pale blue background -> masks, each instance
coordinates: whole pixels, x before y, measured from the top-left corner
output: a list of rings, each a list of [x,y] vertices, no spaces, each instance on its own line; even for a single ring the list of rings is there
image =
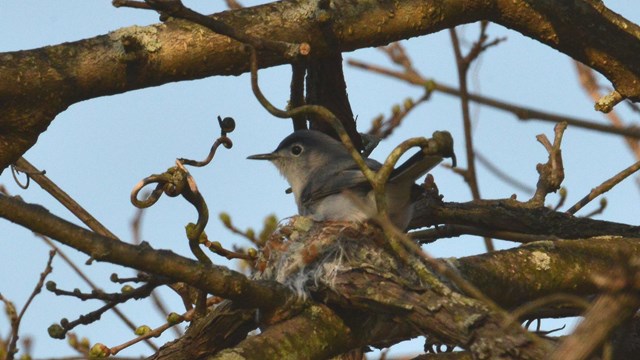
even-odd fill
[[[248,243],[228,232],[217,222],[217,213],[227,211],[237,226],[260,228],[263,217],[274,212],[280,219],[296,213],[292,197],[284,194],[285,182],[269,164],[244,160],[250,154],[269,151],[292,129],[289,121],[271,118],[252,96],[247,75],[236,77],[220,77],[174,84],[81,102],[60,114],[25,157],[38,167],[123,240],[131,240],[130,221],[135,210],[129,202],[129,191],[142,178],[169,168],[177,157],[203,159],[219,131],[214,118],[218,115],[235,117],[238,129],[230,135],[235,145],[232,150],[220,149],[211,166],[191,170],[213,214],[207,231],[210,237],[227,245]],[[573,64],[565,55],[499,26],[489,26],[490,36],[508,36],[508,41],[488,51],[470,72],[470,86],[474,92],[553,112],[606,122],[605,118],[593,111],[593,104],[579,88]],[[68,0],[64,1],[7,0],[0,2],[0,52],[28,49],[96,36],[125,26],[150,24],[159,21],[155,12],[111,7],[111,1]],[[473,108],[476,149],[504,170],[533,187],[537,179],[535,164],[546,161],[546,153],[534,138],[539,132],[553,138],[552,124],[533,121],[520,124],[512,115],[487,108]],[[569,127],[563,140],[568,206],[576,202],[592,188],[635,161],[621,138]],[[47,247],[28,231],[1,220],[0,225],[0,292],[21,308],[35,284],[47,258]],[[350,99],[362,131],[368,130],[370,120],[380,113],[389,114],[392,105],[422,94],[420,89],[398,81],[346,67],[346,77]],[[21,335],[35,337],[34,356],[47,357],[74,354],[65,342],[48,338],[46,328],[63,317],[71,319],[99,307],[102,303],[57,297],[45,292],[38,296],[22,322]],[[373,155],[380,160],[398,143],[409,136],[429,136],[434,130],[447,130],[454,134],[460,166],[465,166],[459,99],[435,93],[432,100],[416,109],[391,139],[380,146]],[[145,213],[142,236],[156,248],[167,248],[190,257],[183,230],[186,223],[195,220],[195,212],[184,200],[164,198]],[[404,42],[417,68],[426,75],[453,86],[458,83],[448,31]],[[610,205],[599,218],[633,224],[639,224],[640,196],[635,179],[629,179],[606,195]],[[79,335],[112,347],[134,337],[112,314],[106,314],[100,322],[74,330]],[[289,92],[289,66],[260,71],[262,89],[271,101],[283,108]],[[445,239],[425,248],[434,256],[464,256],[484,251],[480,238]],[[0,178],[12,194],[21,195],[26,201],[44,205],[55,214],[70,219],[74,218],[35,184],[25,192],[15,185],[8,170]],[[446,201],[470,201],[470,192],[460,177],[441,167],[432,172]],[[109,274],[131,275],[132,271],[106,264],[82,265],[87,258],[73,249],[63,248],[97,282],[112,292],[121,286],[108,283]],[[485,198],[505,198],[516,192],[521,200],[528,197],[507,186],[478,164],[481,194]],[[137,323],[157,327],[163,322],[147,300],[121,307]],[[88,287],[57,257],[51,277],[64,289]],[[635,23],[640,22],[640,8],[634,0],[605,2]],[[391,64],[381,52],[372,48],[344,54],[345,59],[352,58],[385,65]],[[188,5],[207,14],[225,9],[222,1],[186,1]],[[147,345],[137,345],[119,355],[134,356],[151,353]],[[461,37],[473,42],[478,25],[470,25],[459,31]],[[165,298],[173,311],[182,312],[181,302],[167,291]],[[628,122],[639,120],[623,104],[617,108]],[[395,350],[395,354],[421,349],[421,342]],[[0,317],[0,336],[5,337],[9,330],[7,319]],[[544,322],[550,328],[572,322]],[[171,334],[155,341],[160,345],[171,339]],[[500,247],[510,247],[511,243],[497,242]],[[217,257],[215,263],[226,263]],[[584,213],[595,207],[592,203]]]

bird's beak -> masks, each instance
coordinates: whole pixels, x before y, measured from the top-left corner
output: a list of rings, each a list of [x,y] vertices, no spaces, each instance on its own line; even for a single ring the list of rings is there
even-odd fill
[[[266,153],[264,154],[259,154],[248,156],[247,159],[258,160],[272,160],[276,158],[278,156],[274,153]]]

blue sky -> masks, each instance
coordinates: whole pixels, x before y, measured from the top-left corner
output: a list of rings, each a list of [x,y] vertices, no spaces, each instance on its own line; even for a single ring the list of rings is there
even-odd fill
[[[296,213],[293,197],[283,194],[287,185],[270,164],[245,160],[251,154],[271,151],[291,130],[290,121],[272,118],[251,95],[248,75],[221,77],[172,84],[80,102],[58,116],[32,149],[24,155],[124,241],[131,240],[130,220],[135,212],[128,195],[140,178],[166,170],[179,157],[203,159],[219,131],[215,117],[233,116],[237,123],[232,150],[220,149],[211,165],[191,171],[207,201],[212,217],[206,233],[227,246],[249,244],[225,230],[217,220],[218,212],[228,212],[237,226],[260,228],[264,216],[274,213],[281,219]],[[506,42],[486,52],[470,73],[471,88],[474,92],[547,111],[606,122],[579,87],[572,61],[565,55],[497,25],[490,25],[488,35],[509,38]],[[113,8],[110,1],[67,0],[63,2],[23,0],[0,2],[0,52],[28,49],[96,36],[125,26],[150,24],[158,21],[156,13],[139,10]],[[534,121],[522,123],[503,111],[473,107],[475,148],[514,177],[534,187],[537,179],[536,163],[546,161],[546,153],[534,137],[541,132],[553,137],[553,125]],[[621,138],[569,127],[563,140],[569,206],[602,182],[635,161]],[[0,219],[0,292],[21,307],[32,289],[47,259],[47,247],[29,232]],[[371,155],[380,161],[397,144],[408,137],[429,136],[434,130],[448,130],[454,135],[460,166],[465,166],[463,139],[459,100],[436,93],[430,101],[413,111],[400,129]],[[422,96],[421,89],[388,78],[345,67],[350,100],[361,131],[367,130],[371,119],[407,98]],[[21,335],[35,337],[34,354],[40,357],[74,354],[64,341],[49,339],[45,328],[63,317],[73,319],[100,306],[98,302],[82,302],[44,292],[35,299],[22,324]],[[195,219],[195,211],[181,199],[163,198],[145,213],[142,236],[156,248],[166,248],[190,257],[183,225]],[[403,42],[418,69],[426,76],[451,85],[457,85],[456,71],[447,31]],[[640,193],[634,179],[629,179],[606,195],[610,205],[600,219],[639,224]],[[113,347],[134,336],[110,313],[98,323],[76,329],[77,334]],[[273,103],[284,107],[288,95],[289,66],[260,71],[262,90]],[[26,192],[15,185],[8,170],[0,176],[0,183],[29,202],[42,204],[55,214],[73,220],[72,215],[34,184]],[[481,238],[444,239],[424,249],[436,256],[466,256],[484,251]],[[470,201],[471,193],[459,177],[442,167],[432,172],[446,201]],[[87,258],[73,249],[63,248],[104,289],[116,292],[120,286],[108,282],[109,273],[116,272],[125,277],[133,272],[106,264],[82,265]],[[498,180],[482,166],[478,166],[480,190],[483,198],[505,198],[516,192],[520,200],[528,197]],[[140,301],[122,308],[136,323],[157,327],[163,322],[147,301]],[[51,279],[64,289],[87,288],[58,257]],[[391,66],[386,57],[374,48],[344,54],[344,58]],[[632,0],[605,3],[636,23],[640,22],[640,8]],[[207,14],[223,9],[223,2],[185,1],[188,5]],[[460,30],[459,35],[472,42],[478,27],[472,24]],[[165,299],[173,311],[181,311],[180,300],[165,291]],[[150,354],[146,346],[138,345],[120,355]],[[638,115],[629,113],[625,105],[618,108],[627,122],[638,121]],[[7,320],[0,317],[0,336],[6,336],[9,328]],[[159,345],[172,338],[165,336],[156,341]],[[497,242],[502,249],[514,244]],[[217,264],[228,264],[219,258],[213,258]],[[556,202],[556,196],[550,196],[547,202]]]

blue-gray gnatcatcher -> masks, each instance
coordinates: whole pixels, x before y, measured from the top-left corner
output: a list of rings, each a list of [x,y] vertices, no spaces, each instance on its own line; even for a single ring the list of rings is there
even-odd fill
[[[299,214],[312,217],[316,221],[332,220],[349,221],[365,221],[377,213],[375,197],[370,184],[342,143],[321,132],[304,130],[295,132],[285,138],[273,152],[249,156],[248,159],[269,160],[275,165],[288,182],[295,196]],[[413,201],[419,189],[415,181],[443,160],[443,156],[426,155],[421,150],[391,172],[386,188],[387,204],[389,216],[393,223],[401,229],[406,229],[413,212]],[[378,170],[382,165],[374,159],[365,158],[366,164],[373,170]]]

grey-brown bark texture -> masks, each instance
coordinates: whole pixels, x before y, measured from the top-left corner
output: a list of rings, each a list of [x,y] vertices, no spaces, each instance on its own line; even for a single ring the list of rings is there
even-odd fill
[[[508,201],[444,204],[426,199],[421,203],[411,227],[456,223],[486,231],[517,232],[548,239],[505,251],[446,261],[424,259],[415,254],[403,259],[387,248],[385,234],[375,227],[338,225],[283,228],[270,239],[274,257],[265,258],[259,282],[222,267],[206,266],[166,251],[157,251],[146,245],[134,246],[82,229],[37,207],[0,195],[0,216],[89,254],[93,259],[119,264],[189,284],[229,300],[192,325],[186,335],[161,349],[153,358],[161,359],[226,358],[272,359],[291,358],[324,359],[369,345],[383,346],[423,334],[432,343],[454,344],[465,348],[474,358],[546,359],[553,353],[556,343],[525,331],[502,309],[513,310],[528,302],[561,292],[583,297],[603,291],[592,279],[612,268],[635,269],[640,250],[639,227],[584,219]],[[337,0],[320,9],[317,1],[285,1],[212,15],[242,33],[296,44],[309,43],[314,59],[431,33],[457,25],[483,20],[499,23],[548,45],[592,67],[607,77],[622,96],[640,102],[640,28],[606,9],[602,2],[588,0],[546,1],[542,0],[360,1]],[[0,54],[0,169],[6,168],[28,150],[56,116],[74,102],[172,82],[218,75],[235,75],[248,71],[248,56],[242,44],[185,21],[172,19],[162,24],[120,29],[99,37],[32,50]],[[619,276],[619,285],[593,305],[592,312],[606,308],[606,318],[627,319],[639,305],[634,271]],[[258,65],[263,68],[291,61],[283,55],[263,51]],[[544,308],[549,314],[574,314],[576,309]],[[246,336],[260,324],[264,327],[261,336]],[[473,287],[491,300],[474,296]],[[567,348],[575,338],[563,344]]]
[[[383,233],[371,226],[354,227],[343,224],[286,227],[273,235],[263,260],[262,275],[258,282],[251,282],[234,272],[218,267],[206,267],[166,251],[157,251],[147,245],[135,246],[89,232],[54,216],[38,207],[0,196],[0,216],[89,254],[96,260],[112,262],[185,282],[234,301],[224,304],[192,325],[184,337],[164,347],[154,358],[186,359],[207,357],[224,358],[233,353],[251,359],[305,358],[322,359],[365,345],[382,346],[420,335],[426,335],[433,342],[455,344],[467,348],[478,358],[545,359],[553,349],[552,344],[524,332],[506,313],[479,300],[463,295],[457,284],[442,278],[433,263],[419,263],[432,270],[417,274],[415,263],[395,257],[386,247]],[[553,293],[564,292],[579,296],[594,294],[598,291],[593,281],[594,276],[607,273],[640,254],[639,238],[608,236],[596,238],[537,242],[519,248],[442,262],[503,308],[510,309]],[[246,337],[247,331],[257,326],[257,319],[268,329],[259,337]],[[319,300],[330,307],[312,301],[304,303],[303,298]],[[573,314],[572,310],[558,310],[557,314]],[[616,290],[619,295],[628,294],[621,288]],[[287,287],[276,284],[272,280],[284,282]],[[261,309],[257,318],[253,306]],[[624,299],[638,297],[633,292]],[[478,211],[492,211],[479,206]],[[622,307],[628,313],[634,309]],[[618,313],[613,319],[622,320]]]
[[[240,31],[254,36],[295,43],[309,43],[314,56],[329,53],[329,45],[338,46],[341,52],[386,44],[390,42],[431,33],[453,26],[485,19],[501,24],[544,43],[586,64],[604,74],[622,95],[633,100],[640,100],[640,60],[640,28],[607,9],[602,2],[589,0],[562,1],[524,0],[509,1],[491,0],[416,1],[383,2],[332,1],[330,11],[318,9],[316,1],[284,1],[251,8],[223,12],[213,16]],[[234,75],[247,71],[247,55],[239,43],[184,21],[172,20],[162,24],[118,29],[104,36],[31,50],[0,54],[0,169],[6,168],[34,144],[56,115],[77,101],[178,81],[218,75]],[[271,53],[260,57],[261,68],[287,63],[285,56]],[[324,22],[330,20],[334,40],[328,44]]]

